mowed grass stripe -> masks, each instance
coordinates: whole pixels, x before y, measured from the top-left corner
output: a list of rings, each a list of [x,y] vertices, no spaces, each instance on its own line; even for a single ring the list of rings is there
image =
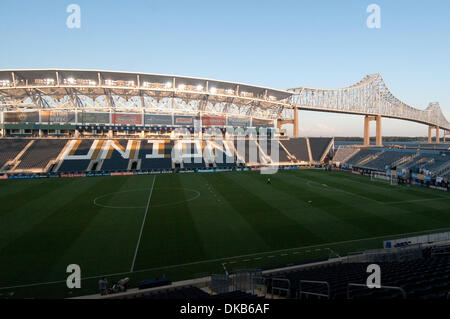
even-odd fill
[[[192,211],[195,224],[198,232],[202,239],[205,252],[212,259],[238,254],[247,254],[256,251],[265,251],[269,249],[266,243],[249,223],[239,214],[222,194],[218,190],[219,184],[228,184],[228,181],[222,176],[229,173],[220,173],[216,174],[196,174],[182,180],[186,187],[198,187],[202,194],[200,199],[187,203]]]
[[[321,202],[314,201],[310,204],[313,206],[317,205],[327,209],[328,213],[350,224],[354,227],[358,228],[369,234],[383,234],[392,229],[399,229],[399,232],[404,232],[404,227],[396,221],[392,220],[391,216],[378,214],[378,209],[373,209],[374,206],[381,207],[381,205],[369,199],[365,199],[360,196],[352,196],[350,189],[345,188],[345,185],[340,185],[336,190],[333,186],[323,187],[318,186],[310,182],[316,182],[318,181],[309,179],[305,176],[301,176],[299,172],[297,172],[291,176],[286,176],[286,180],[289,184],[292,178],[300,180],[313,192],[319,193],[326,198]],[[339,202],[332,205],[328,205],[329,199]],[[348,231],[345,231],[342,236],[348,236]],[[345,189],[345,193],[340,191]]]
[[[57,184],[62,184],[65,188],[76,181],[74,180],[66,180],[59,183],[54,179],[44,179],[40,180],[33,180],[29,181],[25,180],[2,181],[0,184],[9,185],[8,191],[0,194],[0,200],[2,204],[0,212],[0,217],[27,206],[32,202],[46,196],[50,193],[54,192],[58,192]],[[27,182],[32,182],[27,186]]]
[[[202,272],[222,272],[221,262],[247,260],[249,255],[259,259],[250,266],[266,265],[264,256],[274,255],[274,250],[303,251],[303,246],[318,245],[342,252],[381,247],[381,239],[363,239],[411,232],[450,227],[447,195],[438,191],[373,182],[368,178],[345,173],[314,170],[282,172],[271,176],[272,185],[266,185],[266,176],[253,172],[238,172],[207,174],[160,174],[152,196],[151,210],[148,214],[134,271],[130,276],[134,285],[140,280],[165,274],[172,280],[191,278]],[[129,176],[47,180],[24,187],[28,181],[6,181],[11,188],[10,195],[31,191],[41,193],[28,204],[13,206],[11,212],[2,212],[8,219],[8,227],[3,226],[3,236],[9,238],[10,242],[0,240],[0,245],[5,244],[19,268],[7,263],[0,265],[0,282],[5,286],[60,280],[66,278],[65,267],[70,263],[81,263],[83,278],[103,274],[126,274],[129,270],[145,209],[108,209],[93,205],[93,199],[108,193],[115,193],[103,199],[106,205],[140,206],[146,202],[152,176]],[[309,254],[292,255],[268,259],[273,267],[285,262],[305,261]],[[58,291],[66,291],[64,282],[58,287],[48,286],[39,293],[57,296]],[[53,253],[49,249],[40,254],[41,245],[59,240]],[[97,291],[97,280],[91,280],[82,290]],[[184,203],[194,194],[186,189],[197,189],[202,195],[197,199]],[[384,192],[395,199],[372,200]],[[41,183],[47,191],[44,195],[34,186]],[[142,190],[114,196],[118,192],[135,189]],[[8,260],[9,255],[0,252],[0,260]],[[18,241],[20,249],[13,250],[14,241]],[[39,260],[47,258],[46,254],[53,254],[48,262]],[[38,264],[38,268],[28,267],[30,262]],[[398,203],[403,199],[415,202]],[[352,195],[356,186],[358,193]]]
[[[49,182],[49,179],[45,178],[39,179],[30,179],[24,180],[20,179],[14,180],[0,180],[0,200],[4,201],[8,199],[9,196],[13,196],[16,194],[27,192],[37,185],[42,185]],[[3,208],[0,214],[4,212]]]
[[[385,192],[388,192],[396,196],[397,200],[384,202],[383,203],[387,206],[395,207],[396,208],[389,212],[380,208],[380,213],[399,214],[408,213],[418,217],[421,215],[428,220],[430,216],[426,215],[423,215],[423,213],[435,212],[435,208],[438,212],[441,208],[449,206],[450,197],[448,194],[429,189],[423,189],[423,191],[416,191],[421,188],[412,186],[412,187],[405,185],[391,185],[386,183],[382,183],[375,187],[383,188]],[[340,180],[347,180],[349,183],[356,182],[365,188],[374,186],[376,182],[371,181],[368,177],[364,177],[356,175],[351,175],[347,173],[337,172],[326,172],[327,175],[338,180],[340,176],[345,177]],[[436,221],[446,220],[448,216],[435,216],[430,219],[436,219]],[[368,206],[373,204],[367,203]]]
[[[134,253],[145,209],[140,208],[126,209],[112,209],[100,207],[93,205],[93,199],[104,194],[113,193],[105,199],[105,204],[113,206],[118,204],[122,206],[145,205],[150,191],[149,186],[153,177],[147,176],[126,176],[120,177],[106,178],[99,186],[97,190],[85,198],[86,205],[91,204],[93,209],[98,211],[89,224],[67,250],[62,258],[54,268],[55,272],[65,268],[70,263],[79,263],[85,276],[105,273],[106,268],[111,273],[129,271],[130,264]]]
[[[447,207],[448,203],[445,198],[434,196],[435,202],[429,200],[434,198],[426,197],[424,202],[420,202],[420,199],[415,198],[414,203],[409,203],[410,197],[406,198],[400,192],[397,196],[397,201],[394,205],[387,202],[378,203],[369,201],[360,200],[350,197],[348,202],[358,210],[360,210],[364,213],[359,215],[366,217],[375,214],[385,219],[389,220],[388,227],[397,227],[402,230],[409,229],[420,230],[424,227],[432,229],[432,228],[441,227],[442,222],[448,223],[448,218],[447,214],[439,213],[439,209],[432,209],[431,206],[440,207]],[[329,187],[323,187],[323,192],[333,192],[333,188]],[[392,186],[388,184],[385,186],[387,191],[391,190]],[[366,178],[365,183],[371,186],[372,182]],[[316,184],[310,184],[316,186],[320,189],[320,185]],[[395,189],[406,186],[394,186]],[[345,179],[347,183],[351,183],[351,180]],[[342,194],[342,201],[346,197]],[[349,175],[346,173],[339,173],[343,175]],[[346,190],[345,185],[340,185]],[[358,219],[352,218],[353,222]],[[294,175],[299,178],[298,174]],[[404,203],[400,203],[403,199]],[[406,219],[404,215],[408,215]],[[433,214],[429,215],[430,211]],[[326,174],[330,172],[323,172]]]
[[[403,198],[415,199],[420,198],[425,198],[450,197],[449,195],[441,192],[436,192],[435,190],[424,188],[412,186],[402,185],[390,185],[390,182],[386,181],[375,180],[371,180],[370,177],[352,174],[345,172],[340,172],[332,171],[330,172],[325,172],[328,177],[337,181],[342,180],[346,180],[351,183],[355,183],[376,189],[380,189],[381,192],[385,191],[392,192],[396,193]],[[320,174],[324,172],[319,171],[315,171],[309,170],[309,174]]]
[[[381,226],[385,226],[384,232],[388,232],[390,230],[398,230],[403,232],[408,229],[420,230],[424,227],[429,228],[440,227],[441,224],[432,219],[426,217],[415,211],[421,207],[416,205],[413,210],[409,210],[405,205],[390,205],[389,202],[379,202],[379,203],[368,200],[364,200],[357,195],[356,198],[348,197],[345,197],[343,193],[339,198],[344,202],[353,207],[355,213],[353,217],[351,217],[352,222],[357,222],[360,220],[362,226],[380,228]],[[371,218],[375,215],[389,222],[385,223],[378,222],[373,223],[366,218]],[[322,188],[323,192],[335,192],[339,193],[340,189],[335,189],[331,186]],[[409,198],[404,199],[400,193],[396,200],[409,200]],[[317,183],[315,184],[310,184],[312,188],[317,186],[319,192],[321,188]],[[366,182],[370,187],[371,182],[368,178]],[[350,185],[351,180],[343,179]],[[340,186],[347,191],[344,184]],[[296,178],[303,178],[296,174]],[[329,172],[324,172],[324,176],[326,174]],[[393,186],[387,185],[388,188]],[[407,214],[407,218],[403,216]],[[425,202],[423,205],[427,205]]]
[[[66,200],[83,192],[85,188],[98,181],[93,180],[67,179],[45,179],[45,182],[37,184],[33,183],[33,187],[28,189],[23,193],[20,192],[21,188],[12,196],[4,201],[5,205],[2,205],[0,209],[3,213],[0,216],[0,252],[3,247],[46,219],[54,211],[60,209],[65,205]],[[10,187],[15,189],[13,185],[22,185],[14,180]],[[26,183],[25,180],[20,182]]]
[[[35,280],[37,276],[40,280],[51,280],[53,274],[48,274],[52,267],[65,253],[98,213],[98,209],[92,209],[92,204],[85,201],[86,198],[99,187],[103,180],[99,179],[85,185],[88,186],[81,192],[75,196],[68,194],[64,201],[64,205],[55,210],[38,224],[18,238],[6,246],[1,250],[2,260],[9,260],[6,264],[0,265],[1,268],[7,268],[0,272],[5,276],[2,281],[20,282],[22,281],[29,282]],[[34,213],[30,210],[30,214]]]
[[[281,198],[280,206],[283,207],[283,212],[295,219],[302,225],[319,236],[325,241],[336,240],[340,240],[343,233],[350,233],[357,237],[363,237],[368,235],[369,233],[360,227],[339,216],[328,212],[333,208],[341,209],[342,203],[329,193],[312,189],[306,186],[304,182],[291,176],[277,174],[271,176],[271,186],[265,183],[266,176],[257,174],[251,175],[260,186],[272,190],[272,196],[276,198]],[[255,188],[257,194],[259,188]]]
[[[318,183],[327,185],[337,189],[354,194],[355,197],[358,196],[369,201],[380,202],[396,201],[399,198],[391,193],[387,193],[385,189],[381,189],[373,184],[369,183],[364,183],[364,187],[360,183],[350,182],[345,179],[334,178],[332,174],[329,175],[327,171],[324,171],[318,174],[312,170],[304,170],[300,171],[297,171],[294,175],[298,177],[305,178],[311,181]]]
[[[297,181],[302,179],[305,189],[309,189],[314,193],[320,194],[326,198],[311,201],[311,206],[325,208],[336,217],[351,224],[355,227],[363,230],[368,234],[379,231],[385,225],[403,230],[404,226],[403,222],[391,214],[383,212],[387,209],[380,209],[383,205],[383,203],[369,200],[357,195],[352,195],[351,191],[346,188],[346,185],[340,185],[339,189],[329,186],[324,186],[313,180],[309,180],[307,176],[300,176],[303,171],[283,177],[286,183],[289,183],[292,188],[298,187]],[[342,236],[342,232],[337,232],[335,240],[341,240]],[[323,231],[319,233],[330,235],[334,232]],[[346,233],[352,229],[347,229]]]
[[[321,239],[291,218],[282,213],[279,209],[270,202],[272,198],[269,191],[258,197],[241,185],[252,183],[252,178],[245,174],[240,177],[244,177],[245,181],[237,181],[239,175],[233,174],[224,174],[223,177],[229,182],[216,188],[230,204],[253,228],[271,249],[279,249],[287,247],[290,245],[305,245],[317,242]],[[263,201],[261,198],[267,198]]]
[[[171,264],[177,264],[207,258],[203,250],[203,244],[194,224],[191,211],[188,206],[182,204],[178,204],[174,206],[161,206],[152,208],[144,228],[140,249],[136,261],[135,270],[157,266],[161,266]],[[158,179],[158,186],[154,189],[152,197],[152,205],[156,206],[173,202],[181,202],[186,200],[190,196],[184,192],[180,179],[184,177],[181,173],[172,175],[161,175]]]

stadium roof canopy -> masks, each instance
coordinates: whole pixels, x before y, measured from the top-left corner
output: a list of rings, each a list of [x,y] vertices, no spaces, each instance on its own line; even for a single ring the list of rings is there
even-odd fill
[[[241,83],[172,75],[94,70],[48,69],[32,69],[28,70],[0,70],[0,107],[13,108],[102,108],[107,107],[119,110],[134,108],[151,108],[165,100],[164,105],[168,106],[167,98],[175,99],[181,103],[190,104],[190,111],[202,111],[208,113],[227,113],[265,118],[278,118],[284,108],[288,108],[291,92]],[[61,103],[64,99],[68,103]]]

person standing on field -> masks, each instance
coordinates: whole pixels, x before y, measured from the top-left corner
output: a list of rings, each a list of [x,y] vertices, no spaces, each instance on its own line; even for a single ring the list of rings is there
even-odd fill
[[[103,277],[99,280],[98,285],[99,283],[99,288],[101,295],[106,295],[107,293],[107,286],[108,282],[106,278],[104,277]]]

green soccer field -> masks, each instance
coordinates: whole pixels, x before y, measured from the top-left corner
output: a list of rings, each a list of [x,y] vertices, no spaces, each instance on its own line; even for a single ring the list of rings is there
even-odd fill
[[[129,276],[134,287],[143,279],[164,276],[173,281],[191,278],[243,268],[259,268],[280,266],[373,248],[382,248],[382,240],[450,230],[450,197],[447,193],[418,187],[398,186],[347,173],[315,170],[281,171],[271,176],[271,184],[266,184],[267,176],[254,172],[238,172],[191,174],[166,174],[135,176],[58,179],[12,180],[0,182],[0,298],[21,297],[65,297],[96,293],[98,277],[106,274],[110,281]],[[66,288],[66,266],[77,263],[81,268],[82,289],[70,290]]]

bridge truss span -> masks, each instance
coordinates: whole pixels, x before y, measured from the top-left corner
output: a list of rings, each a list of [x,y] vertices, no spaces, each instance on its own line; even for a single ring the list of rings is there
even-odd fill
[[[372,74],[365,77],[357,83],[349,87],[337,89],[329,89],[300,87],[287,90],[292,93],[291,100],[292,107],[307,110],[339,113],[356,114],[370,116],[378,116],[406,120],[420,123],[450,131],[450,123],[445,119],[438,102],[430,103],[427,108],[423,110],[410,106],[394,96],[386,85],[380,74]]]

